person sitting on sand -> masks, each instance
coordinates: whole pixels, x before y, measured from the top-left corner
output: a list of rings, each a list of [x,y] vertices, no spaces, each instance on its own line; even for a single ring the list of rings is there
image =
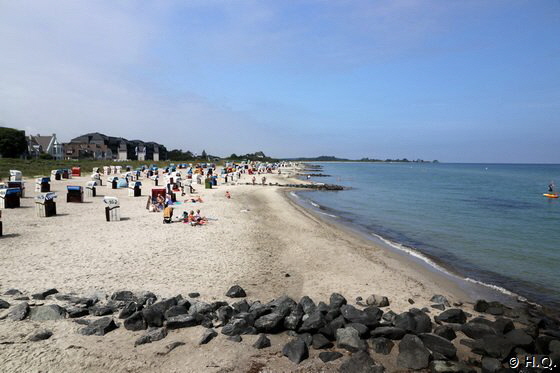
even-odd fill
[[[196,214],[194,216],[197,223],[202,225],[203,224],[207,223],[208,219],[205,217],[201,216],[200,211],[200,209],[197,209]]]
[[[190,202],[195,203],[197,202],[202,203],[203,201],[200,196],[195,196],[195,198],[188,199],[184,201],[185,203]]]
[[[225,194],[226,198],[230,199],[231,197],[231,195],[229,191],[226,191]]]
[[[164,195],[159,194],[156,199],[156,203],[155,208],[156,206],[157,211],[162,211],[164,207],[165,200],[163,196]]]

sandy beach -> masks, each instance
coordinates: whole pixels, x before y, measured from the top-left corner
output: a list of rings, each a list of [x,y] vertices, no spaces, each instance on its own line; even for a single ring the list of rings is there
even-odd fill
[[[201,208],[201,214],[211,219],[206,226],[192,227],[181,222],[162,224],[162,213],[150,213],[145,209],[147,196],[154,182],[143,179],[142,197],[129,197],[126,189],[112,190],[105,185],[98,188],[98,197],[85,199],[85,203],[66,203],[66,185],[86,185],[89,175],[69,180],[51,182],[52,190],[57,192],[57,217],[36,218],[32,180],[26,180],[27,192],[20,209],[2,210],[5,237],[0,238],[0,294],[13,287],[28,295],[53,287],[63,294],[72,293],[103,298],[118,290],[153,291],[160,299],[199,291],[201,301],[229,300],[223,294],[235,283],[246,289],[248,299],[266,302],[286,294],[297,301],[305,294],[317,302],[328,300],[331,293],[339,292],[353,305],[357,297],[365,299],[372,294],[386,295],[392,304],[383,311],[405,312],[410,308],[430,307],[433,294],[442,294],[451,302],[461,302],[472,315],[473,297],[455,284],[418,264],[319,218],[289,200],[286,188],[256,185],[220,185],[212,189],[195,186],[204,203],[185,203],[175,208],[175,217],[183,211]],[[204,329],[200,326],[169,331],[168,337],[160,341],[135,347],[134,342],[143,332],[132,332],[121,327],[104,336],[86,336],[76,333],[82,326],[70,319],[39,322],[2,319],[0,323],[0,358],[5,372],[179,372],[336,371],[343,359],[325,364],[316,357],[320,351],[310,349],[310,358],[297,365],[282,356],[282,345],[291,338],[285,334],[271,335],[272,347],[262,350],[252,348],[256,335],[243,336],[243,343],[234,343],[220,335],[207,345],[196,344]],[[120,200],[122,222],[106,222],[102,195],[116,196]],[[26,340],[29,333],[45,327],[54,333],[49,340],[31,343]],[[395,371],[396,347],[390,355],[371,355],[389,371]],[[165,345],[175,341],[185,342],[167,355],[161,355]],[[458,338],[453,341],[459,356],[467,356],[468,348],[458,342]],[[287,182],[284,176],[266,175],[270,182]],[[30,303],[62,303],[50,297],[44,301],[31,300]],[[251,176],[243,175],[239,184],[249,182]],[[10,297],[0,296],[4,300],[15,303]],[[441,311],[431,308],[432,317]],[[226,190],[232,194],[231,200],[225,197]]]

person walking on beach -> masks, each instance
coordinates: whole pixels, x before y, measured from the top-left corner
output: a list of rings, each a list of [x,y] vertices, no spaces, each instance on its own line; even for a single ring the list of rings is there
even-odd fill
[[[256,178],[254,175],[252,178],[252,183],[254,186],[256,182]]]

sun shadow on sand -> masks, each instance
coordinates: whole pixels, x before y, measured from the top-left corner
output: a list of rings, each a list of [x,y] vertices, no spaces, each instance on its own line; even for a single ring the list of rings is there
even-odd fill
[[[5,234],[1,236],[0,235],[0,240],[4,239],[9,238],[19,237],[21,235],[18,233],[12,233],[8,234]]]
[[[131,219],[128,217],[122,217],[121,216],[120,221],[126,221]]]

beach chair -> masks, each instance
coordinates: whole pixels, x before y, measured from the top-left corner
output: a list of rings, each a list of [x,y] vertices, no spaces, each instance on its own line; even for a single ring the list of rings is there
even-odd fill
[[[67,179],[71,178],[71,174],[68,169],[62,169],[62,179]]]
[[[108,166],[103,166],[103,169],[104,175],[109,175],[111,172],[111,168]]]
[[[120,174],[121,172],[122,166],[115,166],[115,173],[116,173]]]
[[[111,176],[106,180],[108,181],[108,185],[106,185],[112,189],[117,189],[118,185],[118,180],[120,179],[116,176]]]
[[[95,181],[98,186],[102,186],[102,182],[101,175],[98,173],[93,173],[91,176],[92,181]]]
[[[22,181],[22,172],[18,170],[10,170],[10,174],[9,181]]]
[[[71,171],[72,177],[80,177],[81,175],[81,168],[79,167],[72,167]]]
[[[81,186],[69,186],[71,185],[67,186],[67,203],[82,203],[83,201],[83,187]]]
[[[140,197],[141,195],[141,187],[142,183],[139,181],[132,181],[134,182],[129,182],[128,187],[128,191],[129,191],[128,195],[131,196],[136,197]]]
[[[47,217],[56,216],[56,204],[53,200],[56,198],[56,194],[52,192],[42,193],[38,194],[35,198],[35,202],[36,212],[38,217]]]
[[[105,210],[106,221],[110,222],[111,221],[120,221],[120,207],[118,198],[106,196],[103,201],[106,205]]]
[[[89,181],[91,182],[87,182],[85,190],[86,190],[86,196],[89,197],[95,197],[96,195],[96,191],[97,181]]]
[[[8,181],[7,186],[9,188],[13,188],[18,189],[20,198],[24,198],[25,196],[25,183],[22,181]]]
[[[5,188],[0,190],[0,208],[4,209],[11,208],[20,208],[20,193],[19,189],[13,188]]]
[[[50,192],[50,178],[48,177],[45,177],[41,178],[37,178],[36,180],[35,187],[35,191],[38,192],[45,193]]]

